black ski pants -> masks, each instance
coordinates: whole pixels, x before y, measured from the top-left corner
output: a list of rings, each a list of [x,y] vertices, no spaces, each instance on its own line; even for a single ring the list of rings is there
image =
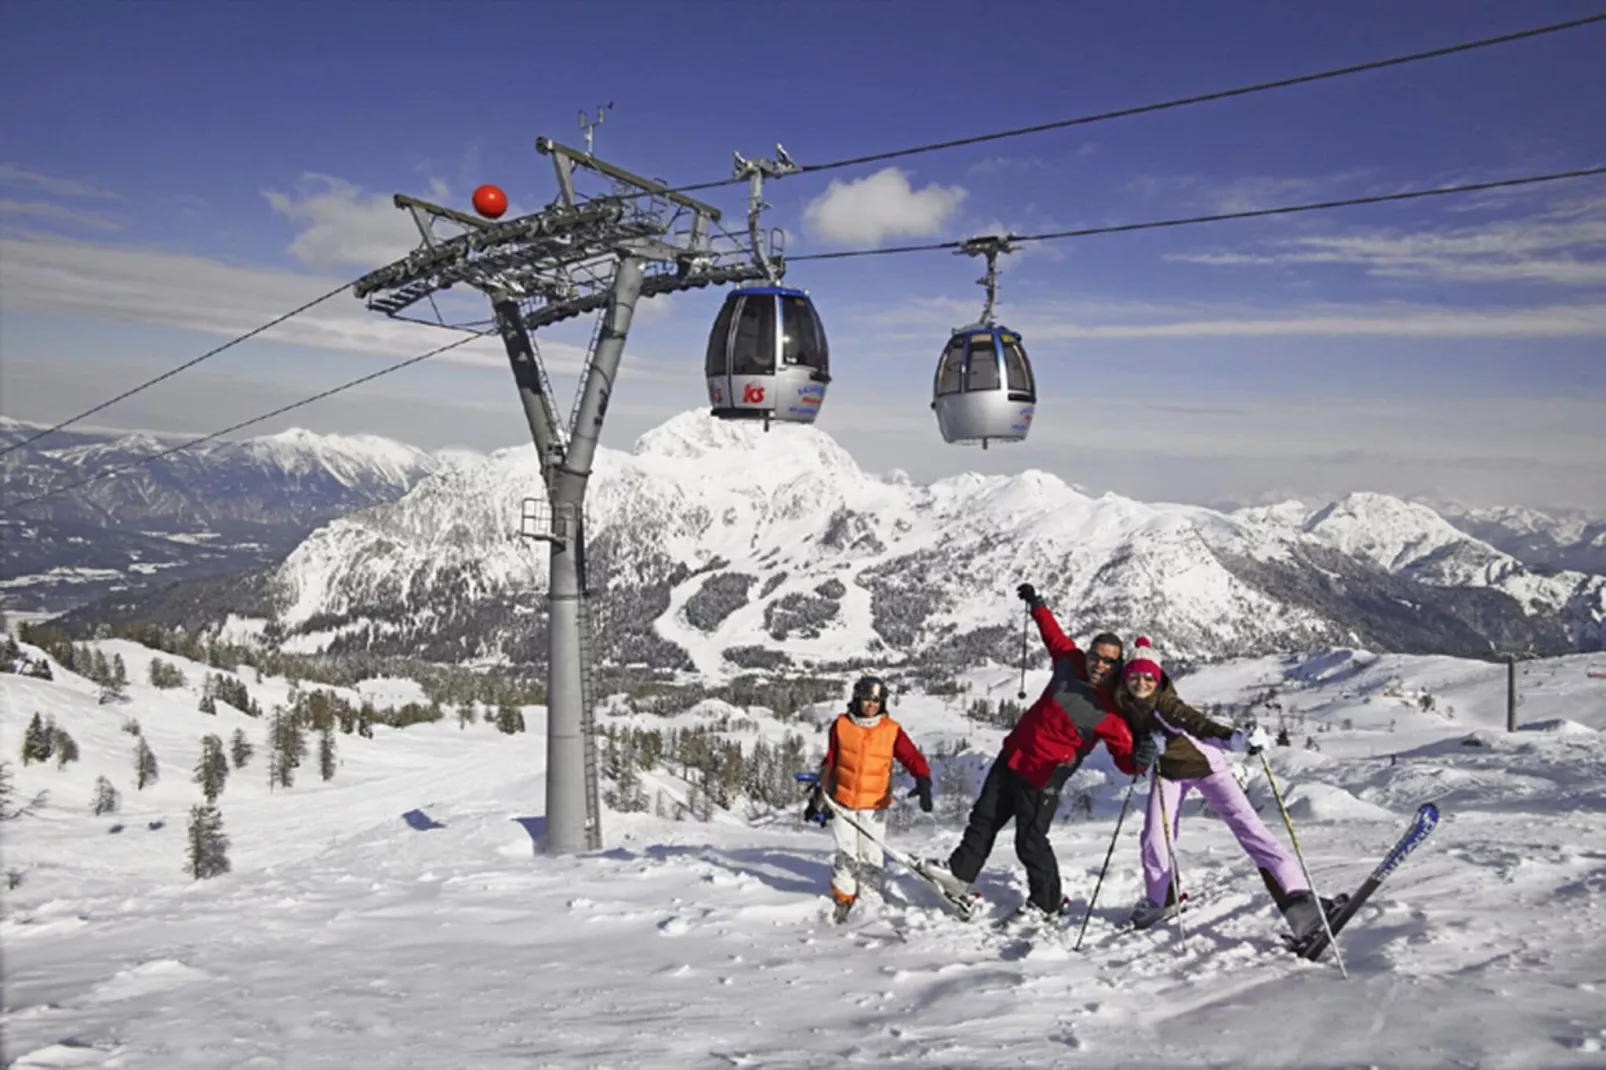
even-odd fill
[[[1012,819],[1015,823],[1015,852],[1027,871],[1030,901],[1051,914],[1059,913],[1062,900],[1060,873],[1048,836],[1061,797],[1056,785],[1043,789],[1032,788],[1000,755],[992,764],[971,813],[961,841],[948,860],[948,869],[967,884],[975,880],[989,856],[999,833]]]

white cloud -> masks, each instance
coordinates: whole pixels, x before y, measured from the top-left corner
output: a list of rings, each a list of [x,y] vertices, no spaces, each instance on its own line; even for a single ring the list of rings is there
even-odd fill
[[[967,196],[967,191],[960,186],[944,187],[934,183],[917,190],[911,187],[908,176],[899,168],[889,167],[864,178],[845,182],[833,180],[825,192],[812,200],[805,209],[804,221],[812,236],[829,241],[879,245],[888,237],[923,237],[939,234]]]
[[[48,175],[24,169],[9,163],[0,163],[0,184],[28,185],[58,196],[72,196],[122,200],[121,195],[113,191],[79,180]]]
[[[8,199],[0,199],[0,215],[15,216],[24,216],[75,223],[95,229],[106,231],[120,229],[120,224],[99,214],[77,210],[51,202],[35,201],[19,201]]]
[[[403,257],[420,244],[420,235],[410,214],[395,207],[390,195],[368,195],[346,180],[319,174],[305,174],[295,196],[272,190],[261,191],[272,208],[301,229],[287,251],[308,266],[322,271],[342,264],[369,270]]]
[[[139,323],[196,331],[220,337],[239,336],[340,285],[338,278],[230,264],[204,257],[136,247],[45,238],[26,240],[0,239],[0,295],[7,310],[27,309],[72,315],[94,320]],[[416,355],[455,339],[457,333],[393,319],[369,310],[347,291],[260,335],[267,342],[401,358]],[[495,335],[466,344],[435,359],[441,362],[506,368],[506,355]],[[537,342],[553,374],[576,373],[583,363],[584,347],[543,332]],[[620,377],[652,379],[667,373],[627,359]],[[573,331],[591,331],[589,318]]]

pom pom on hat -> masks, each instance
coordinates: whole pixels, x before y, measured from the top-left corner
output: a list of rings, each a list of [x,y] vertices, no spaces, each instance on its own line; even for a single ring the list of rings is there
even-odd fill
[[[1152,676],[1157,683],[1162,679],[1163,671],[1158,657],[1147,636],[1139,636],[1135,641],[1134,648],[1123,669],[1123,680],[1142,674]]]

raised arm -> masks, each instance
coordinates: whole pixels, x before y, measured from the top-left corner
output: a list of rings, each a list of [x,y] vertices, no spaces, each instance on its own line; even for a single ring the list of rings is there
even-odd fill
[[[1022,584],[1017,590],[1018,596],[1028,604],[1033,619],[1038,626],[1042,640],[1054,663],[1066,658],[1072,658],[1079,675],[1086,679],[1085,656],[1075,643],[1065,635],[1045,603],[1030,584]]]

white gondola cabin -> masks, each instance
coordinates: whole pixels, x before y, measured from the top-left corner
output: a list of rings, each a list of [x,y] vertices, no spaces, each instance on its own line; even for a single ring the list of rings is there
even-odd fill
[[[1004,327],[977,324],[955,330],[941,356],[935,376],[933,406],[944,441],[950,444],[979,442],[985,450],[990,441],[1022,441],[1027,437],[1035,409],[1036,393],[1032,370],[1019,334]]]
[[[828,346],[825,331],[813,304],[804,291],[774,284],[736,289],[727,296],[711,330],[707,350],[705,371],[712,416],[727,419],[762,419],[767,430],[771,420],[811,424],[818,416],[830,380]]]

